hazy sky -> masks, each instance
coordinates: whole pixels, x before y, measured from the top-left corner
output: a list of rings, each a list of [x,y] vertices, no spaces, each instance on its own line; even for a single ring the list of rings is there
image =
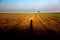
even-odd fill
[[[0,0],[0,12],[35,12],[39,10],[39,11],[44,12],[60,12],[60,0]]]

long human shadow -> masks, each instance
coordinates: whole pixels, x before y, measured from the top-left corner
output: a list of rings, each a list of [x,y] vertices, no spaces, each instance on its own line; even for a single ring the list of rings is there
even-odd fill
[[[33,20],[30,20],[30,28],[29,28],[30,30],[29,35],[30,33],[30,38],[33,38]]]
[[[30,23],[30,32],[33,33],[33,20],[31,20]]]

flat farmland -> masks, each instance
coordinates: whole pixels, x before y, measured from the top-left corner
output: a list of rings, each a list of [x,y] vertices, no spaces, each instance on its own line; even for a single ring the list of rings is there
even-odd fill
[[[29,31],[30,31],[30,25],[31,27],[30,22],[32,19],[32,25],[34,34],[44,34],[48,35],[52,33],[53,36],[54,33],[52,32],[56,32],[58,36],[59,34],[60,36],[60,14],[58,13],[4,13],[2,14],[1,12],[0,17],[0,30],[5,31],[6,31],[13,28],[18,28],[19,30],[23,30],[24,32]]]

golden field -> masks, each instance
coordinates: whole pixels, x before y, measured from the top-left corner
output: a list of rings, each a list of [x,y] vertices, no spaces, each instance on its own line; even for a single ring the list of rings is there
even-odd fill
[[[33,30],[37,31],[40,32],[45,32],[49,33],[49,30],[57,32],[60,34],[60,14],[58,13],[0,13],[0,28],[4,30],[4,31],[7,30],[8,30],[14,27],[19,28],[21,30],[25,30],[23,31],[29,30],[30,26],[30,20],[34,21],[32,22]],[[39,31],[39,30],[40,30],[41,31]]]

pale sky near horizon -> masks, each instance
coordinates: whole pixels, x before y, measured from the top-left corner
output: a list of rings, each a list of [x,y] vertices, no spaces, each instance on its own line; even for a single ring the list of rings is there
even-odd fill
[[[35,12],[39,10],[39,11],[44,12],[60,12],[60,0],[0,0],[0,12]]]

